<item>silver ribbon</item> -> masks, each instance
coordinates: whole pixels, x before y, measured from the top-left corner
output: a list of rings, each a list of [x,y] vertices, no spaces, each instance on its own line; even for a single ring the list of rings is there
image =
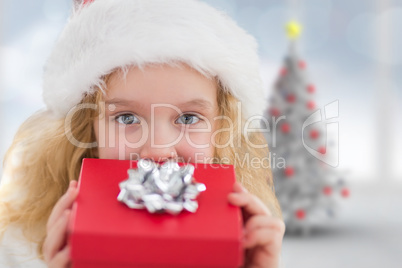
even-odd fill
[[[146,209],[151,213],[159,213],[166,212],[175,215],[179,214],[183,209],[194,213],[198,208],[197,196],[202,192],[206,190],[206,186],[201,183],[197,183],[193,180],[194,166],[190,164],[180,167],[177,162],[171,161],[165,162],[161,166],[150,160],[142,159],[137,162],[137,169],[128,169],[128,179],[119,183],[120,191],[117,200],[126,204],[129,208],[136,209]]]

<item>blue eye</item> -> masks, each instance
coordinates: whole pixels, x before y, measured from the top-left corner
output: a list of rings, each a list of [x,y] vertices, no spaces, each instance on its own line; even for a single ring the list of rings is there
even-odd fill
[[[183,114],[177,119],[175,123],[182,124],[194,124],[200,121],[200,118],[198,116],[190,114]]]
[[[131,114],[123,114],[115,117],[115,120],[119,123],[127,125],[136,124],[140,123],[140,121],[135,115]]]

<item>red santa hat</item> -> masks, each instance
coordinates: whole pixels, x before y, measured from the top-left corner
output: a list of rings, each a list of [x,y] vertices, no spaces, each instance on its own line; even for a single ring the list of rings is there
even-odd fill
[[[48,109],[58,118],[64,117],[70,109],[80,102],[85,94],[94,92],[95,87],[102,84],[102,77],[119,67],[142,66],[149,64],[172,64],[180,62],[188,65],[208,77],[217,77],[225,90],[230,91],[242,104],[243,117],[248,117],[262,114],[264,106],[262,81],[260,75],[256,40],[239,27],[232,19],[203,2],[191,0],[95,0],[80,4],[73,13],[61,34],[45,66],[43,97]]]

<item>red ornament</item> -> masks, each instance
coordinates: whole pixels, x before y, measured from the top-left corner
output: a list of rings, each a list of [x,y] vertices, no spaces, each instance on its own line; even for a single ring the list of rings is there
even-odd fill
[[[286,177],[290,177],[294,175],[294,169],[291,167],[286,167],[284,171]]]
[[[310,131],[310,138],[313,139],[317,139],[319,136],[319,131],[318,131],[314,129]]]
[[[310,84],[309,86],[308,84],[307,91],[310,93],[314,93],[315,91],[316,90],[314,85]]]
[[[299,61],[298,65],[299,63],[299,68],[304,69],[306,68],[306,63],[305,62],[301,60],[302,61]]]
[[[290,103],[294,103],[296,99],[296,96],[294,94],[291,94],[287,95],[287,101]]]
[[[289,133],[291,128],[289,124],[287,123],[283,123],[281,126],[281,131],[284,133]]]
[[[323,191],[324,195],[328,196],[332,194],[332,188],[329,186],[325,186],[327,187],[324,187]]]
[[[318,152],[322,154],[326,154],[326,148],[324,146],[320,146],[322,147],[319,147]]]
[[[348,198],[350,196],[350,192],[349,189],[345,188],[344,187],[341,191],[341,195],[345,198]]]
[[[277,117],[281,114],[280,113],[279,109],[275,108],[271,108],[270,110],[270,114],[275,117]]]
[[[311,110],[315,109],[315,102],[314,101],[310,101],[307,103],[307,107],[310,111]]]
[[[286,68],[285,67],[280,70],[280,74],[281,76],[285,76],[288,72]]]
[[[295,215],[297,219],[301,220],[305,219],[306,215],[306,214],[305,210],[301,209],[297,209],[299,210],[296,210]]]

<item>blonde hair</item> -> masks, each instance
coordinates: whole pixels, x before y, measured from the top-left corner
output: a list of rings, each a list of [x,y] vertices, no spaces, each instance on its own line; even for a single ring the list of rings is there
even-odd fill
[[[4,164],[4,175],[0,190],[0,238],[11,224],[21,227],[26,238],[30,241],[39,244],[38,250],[41,259],[43,242],[46,236],[46,223],[55,204],[68,188],[69,182],[78,179],[83,158],[96,158],[96,148],[86,148],[72,144],[66,135],[64,119],[56,120],[46,111],[40,111],[26,120],[18,130],[13,142],[6,154]],[[240,139],[240,143],[215,149],[215,157],[225,163],[235,165],[237,180],[241,182],[248,191],[254,194],[262,200],[276,217],[281,218],[281,211],[275,195],[270,168],[261,166],[253,169],[247,164],[245,169],[239,162],[246,157],[261,159],[268,156],[268,149],[256,149],[247,142],[242,132],[238,132],[245,122],[241,119],[242,125],[233,124],[233,131],[235,140]],[[82,144],[88,144],[96,141],[93,124],[100,111],[92,109],[80,109],[73,114],[71,125],[71,135]],[[236,119],[238,115],[237,99],[218,86],[218,104],[220,114],[229,118]],[[99,88],[95,93],[84,97],[80,104],[99,104],[103,97],[103,91]],[[247,138],[254,144],[264,144],[265,140],[261,133],[251,132]],[[217,144],[225,144],[230,133],[221,131],[216,137]],[[104,78],[106,89],[112,73]],[[220,120],[220,128],[226,127],[227,120]]]
[[[92,149],[87,149],[72,144],[65,135],[64,119],[54,120],[49,112],[41,111],[28,118],[19,128],[12,144],[5,156],[4,165],[4,175],[2,179],[0,190],[0,236],[3,235],[9,225],[14,224],[22,229],[24,235],[28,240],[39,244],[39,253],[42,258],[42,247],[46,234],[46,222],[55,204],[66,191],[71,180],[78,180],[82,158],[93,158],[96,152]],[[89,109],[84,109],[74,113],[71,124],[71,134],[82,143],[94,142],[95,138],[93,130],[88,131],[92,126],[93,120],[96,116],[96,111]],[[84,97],[82,103],[95,103],[99,94]]]
[[[239,101],[228,92],[224,91],[219,85],[218,98],[219,113],[227,118],[231,119],[230,121],[225,119],[219,121],[218,129],[226,128],[232,130],[229,132],[221,132],[215,141],[218,145],[215,150],[215,156],[223,163],[234,165],[236,174],[236,180],[240,182],[248,191],[258,197],[269,209],[274,216],[282,219],[282,215],[279,203],[275,195],[272,173],[270,166],[269,150],[266,140],[261,132],[245,132],[246,122],[245,118],[239,118]],[[230,144],[230,146],[218,146],[224,144]]]

